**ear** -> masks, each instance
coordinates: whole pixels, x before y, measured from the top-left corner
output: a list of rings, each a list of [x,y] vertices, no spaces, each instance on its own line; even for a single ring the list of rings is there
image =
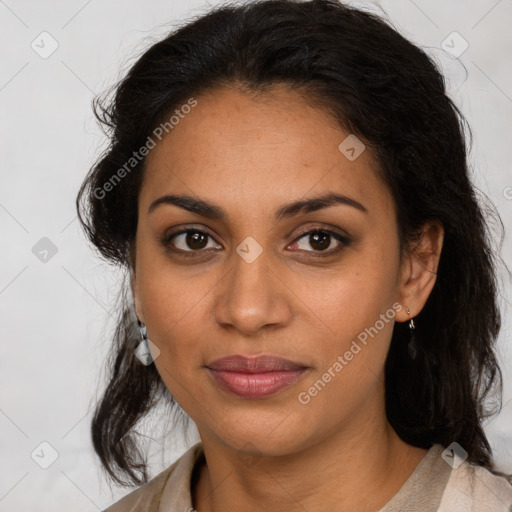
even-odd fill
[[[444,228],[439,221],[432,220],[425,223],[422,227],[419,240],[408,252],[404,253],[401,264],[399,283],[399,292],[398,301],[403,307],[396,314],[396,321],[404,322],[417,315],[423,308],[435,284],[444,236]],[[410,316],[406,312],[406,308],[410,310]]]
[[[130,277],[130,282],[132,293],[134,300],[135,308],[137,316],[143,324],[145,323],[143,311],[138,288],[138,283],[136,279],[135,273],[132,269]]]

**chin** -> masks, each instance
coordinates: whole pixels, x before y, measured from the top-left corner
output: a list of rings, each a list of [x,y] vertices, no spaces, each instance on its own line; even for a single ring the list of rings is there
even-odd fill
[[[236,422],[236,428],[231,428],[227,431],[217,433],[223,443],[234,451],[249,455],[270,456],[279,456],[288,455],[301,450],[308,444],[307,439],[311,437],[307,433],[299,430],[297,425],[281,423],[282,428],[270,426],[268,422],[261,421],[261,422],[254,421],[250,423]],[[283,420],[281,415],[275,422],[270,423],[277,425]]]

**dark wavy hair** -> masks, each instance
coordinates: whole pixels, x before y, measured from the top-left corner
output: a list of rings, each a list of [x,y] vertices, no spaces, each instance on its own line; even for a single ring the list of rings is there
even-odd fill
[[[492,233],[484,215],[498,219],[503,243],[503,224],[493,205],[486,205],[470,181],[465,137],[471,133],[460,111],[446,93],[445,80],[432,58],[402,36],[380,16],[330,0],[297,2],[290,0],[263,0],[220,5],[175,30],[145,51],[118,84],[102,99],[95,98],[93,108],[111,143],[87,174],[75,200],[81,225],[101,257],[125,270],[125,278],[133,272],[138,198],[145,162],[144,158],[106,193],[99,193],[139,147],[143,146],[154,129],[188,99],[222,86],[256,94],[283,84],[298,92],[311,104],[328,112],[340,127],[361,138],[373,153],[379,174],[390,189],[396,205],[401,250],[411,250],[424,222],[433,219],[440,221],[445,232],[436,283],[425,306],[415,319],[418,356],[414,361],[407,356],[408,330],[406,323],[395,323],[385,370],[386,413],[390,424],[406,443],[428,449],[436,442],[446,446],[456,440],[468,453],[468,462],[494,470],[490,445],[483,430],[483,420],[501,409],[502,376],[494,350],[501,323],[498,301],[497,264],[501,259],[492,246]],[[144,366],[133,355],[140,338],[130,291],[125,281],[121,294],[118,322],[109,364],[109,382],[95,410],[91,429],[94,448],[110,478],[123,486],[148,482],[147,461],[137,441],[135,427],[161,400],[175,411],[180,408],[166,388],[154,365]]]

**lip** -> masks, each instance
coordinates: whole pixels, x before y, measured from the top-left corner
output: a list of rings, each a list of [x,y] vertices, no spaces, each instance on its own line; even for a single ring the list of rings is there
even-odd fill
[[[239,355],[233,355],[215,361],[207,365],[209,372],[220,387],[227,391],[240,397],[249,398],[259,398],[271,395],[295,383],[309,367],[302,364],[279,357],[266,355],[254,357],[246,357]]]
[[[299,363],[280,357],[267,355],[263,355],[252,357],[247,357],[240,355],[232,355],[216,360],[206,366],[213,370],[238,372],[249,373],[260,373],[276,371],[291,371],[306,368],[306,365]]]

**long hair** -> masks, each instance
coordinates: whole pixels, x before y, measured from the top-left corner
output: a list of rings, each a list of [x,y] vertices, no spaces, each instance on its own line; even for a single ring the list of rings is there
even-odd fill
[[[483,420],[501,407],[502,378],[494,348],[501,325],[497,298],[496,257],[486,216],[494,213],[503,231],[500,217],[490,206],[486,212],[482,196],[470,182],[465,135],[471,135],[463,116],[447,94],[443,76],[431,58],[376,15],[330,0],[295,2],[291,0],[257,0],[238,5],[222,5],[179,28],[148,49],[104,100],[94,100],[94,112],[109,136],[110,145],[87,174],[76,201],[81,226],[102,257],[129,272],[133,270],[138,197],[146,159],[127,165],[134,151],[143,146],[159,124],[181,106],[202,93],[222,86],[260,93],[282,83],[302,93],[305,101],[331,114],[340,127],[364,140],[376,158],[378,172],[391,191],[396,205],[400,245],[405,250],[412,246],[424,221],[436,218],[446,230],[436,283],[423,310],[415,317],[418,354],[416,361],[407,357],[407,324],[395,324],[384,372],[387,419],[404,442],[427,449],[437,442],[446,446],[456,440],[468,453],[468,462],[492,469],[492,453],[483,428]],[[135,438],[134,427],[161,399],[177,407],[154,366],[143,366],[133,357],[138,338],[132,300],[126,292],[121,303],[109,368],[111,378],[95,411],[91,429],[94,448],[110,477],[121,485],[139,484],[148,481],[147,464]],[[498,397],[498,407],[489,411],[488,397]]]

